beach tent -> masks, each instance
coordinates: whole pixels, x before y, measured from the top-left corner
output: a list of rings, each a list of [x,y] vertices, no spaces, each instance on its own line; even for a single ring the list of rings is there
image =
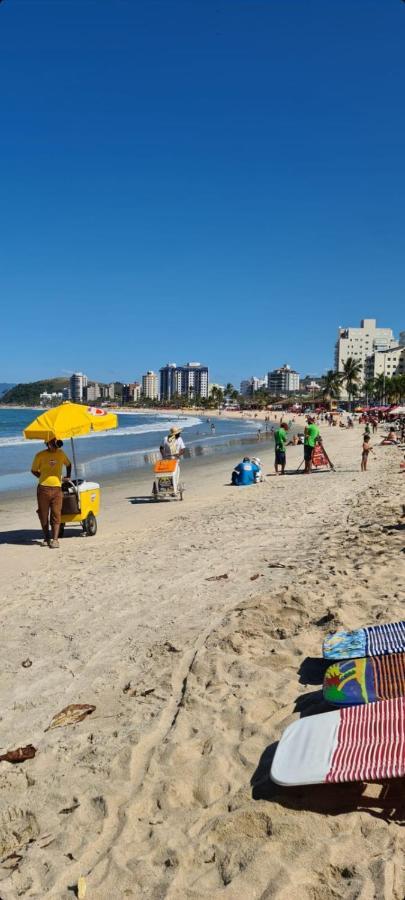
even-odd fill
[[[401,405],[403,406],[398,406],[394,407],[389,410],[389,415],[392,416],[404,416],[405,414],[405,406]]]
[[[77,481],[77,466],[73,438],[86,435],[93,431],[95,432],[117,428],[118,420],[117,415],[100,408],[81,405],[67,401],[46,411],[34,420],[23,432],[25,439],[48,441],[54,439],[60,440],[71,439],[75,476]]]

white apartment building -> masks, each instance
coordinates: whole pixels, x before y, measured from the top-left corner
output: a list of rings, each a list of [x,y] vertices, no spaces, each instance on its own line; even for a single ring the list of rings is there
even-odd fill
[[[189,397],[187,398],[198,397],[204,398],[208,397],[209,372],[208,367],[200,364],[200,362],[189,362],[177,367],[176,363],[169,363],[160,369],[160,395],[163,400],[170,400],[175,394]]]
[[[267,378],[267,386],[269,391],[275,395],[295,392],[299,391],[300,382],[299,373],[291,369],[289,365],[285,364],[281,367],[268,373]]]
[[[50,392],[52,393],[45,392],[40,393],[40,405],[45,407],[50,406],[55,406],[60,404],[63,400],[63,392]]]
[[[260,378],[252,375],[249,379],[242,380],[240,384],[240,393],[244,396],[252,396],[254,392],[258,390],[263,387],[267,387],[267,377]]]
[[[213,389],[221,390],[224,391],[225,389],[225,385],[217,383],[211,382],[208,385],[208,395],[210,396],[212,393]]]
[[[146,374],[142,376],[142,392],[143,396],[147,399],[156,400],[159,398],[159,378],[157,374],[150,369]]]
[[[351,357],[361,362],[362,370],[360,377],[360,383],[366,378],[366,359],[376,353],[396,347],[398,343],[394,337],[392,328],[378,328],[375,319],[362,319],[359,328],[339,328],[337,341],[335,347],[335,371],[343,371],[345,361]]]
[[[371,356],[367,358],[365,368],[365,376],[368,381],[375,378],[382,374],[387,378],[391,378],[395,375],[400,375],[405,374],[405,346],[397,346],[383,351],[376,352]]]
[[[83,394],[88,403],[94,403],[100,396],[100,387],[98,383],[93,383],[95,384],[87,385],[87,389],[84,390]]]

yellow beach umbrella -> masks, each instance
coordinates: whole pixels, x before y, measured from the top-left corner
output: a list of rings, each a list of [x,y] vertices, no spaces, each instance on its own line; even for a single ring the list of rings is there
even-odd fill
[[[47,441],[54,439],[62,440],[88,434],[92,431],[101,431],[116,428],[118,423],[117,415],[96,407],[88,407],[70,402],[66,402],[58,406],[48,410],[35,419],[23,432],[26,439],[40,439]]]
[[[93,431],[109,430],[117,427],[118,421],[117,415],[100,408],[80,405],[68,401],[56,407],[49,409],[34,420],[23,432],[26,439],[32,439],[48,441],[55,439],[59,440],[72,439],[72,449],[75,469],[77,478],[77,469],[73,441],[73,437],[84,436]]]

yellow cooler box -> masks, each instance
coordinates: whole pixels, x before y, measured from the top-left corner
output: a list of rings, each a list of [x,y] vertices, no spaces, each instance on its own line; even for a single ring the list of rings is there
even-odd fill
[[[62,486],[63,496],[60,535],[62,537],[66,524],[81,524],[85,533],[89,536],[95,535],[97,531],[97,517],[100,507],[100,485],[95,482],[90,482],[79,479],[77,482],[73,481],[65,481]]]

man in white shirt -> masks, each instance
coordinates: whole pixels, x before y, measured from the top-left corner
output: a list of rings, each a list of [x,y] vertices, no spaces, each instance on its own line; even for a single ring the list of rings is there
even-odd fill
[[[183,456],[185,451],[185,445],[181,435],[181,428],[174,426],[170,428],[168,436],[164,440],[163,444],[160,449],[163,458],[166,459]]]

